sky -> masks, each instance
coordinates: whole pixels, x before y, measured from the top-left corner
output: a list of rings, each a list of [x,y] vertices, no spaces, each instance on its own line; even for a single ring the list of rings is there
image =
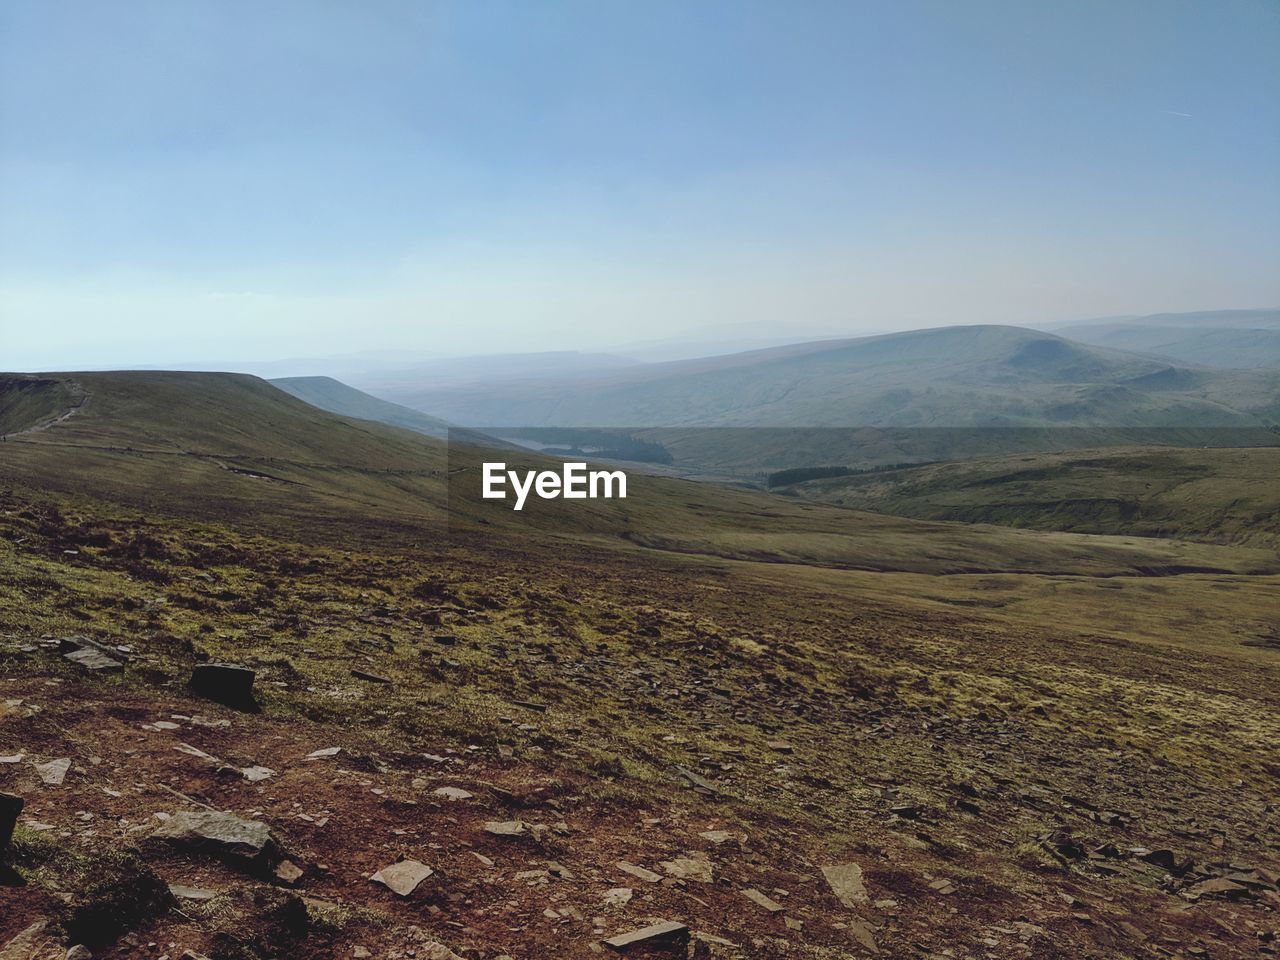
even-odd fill
[[[1154,312],[1280,305],[1280,3],[1269,0],[1079,0],[1061,5],[1010,0],[772,0],[539,0],[302,0],[6,0],[0,7],[0,369],[53,369],[282,359],[368,351],[407,356],[609,347],[672,338],[845,335],[957,323],[1037,323]]]

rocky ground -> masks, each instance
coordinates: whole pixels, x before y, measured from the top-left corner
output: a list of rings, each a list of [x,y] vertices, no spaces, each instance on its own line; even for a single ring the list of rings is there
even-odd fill
[[[1252,957],[1274,953],[1280,929],[1277,666],[1267,661],[1063,628],[1006,622],[990,609],[921,612],[919,605],[759,565],[610,552],[580,544],[516,548],[475,538],[411,556],[324,548],[137,515],[107,517],[79,505],[13,492],[0,497],[0,789],[24,801],[5,855],[0,904],[0,958],[85,956],[129,958],[406,957],[527,960],[604,954],[718,957]],[[191,688],[191,676],[220,661],[252,670],[253,703],[238,699],[232,672]]]

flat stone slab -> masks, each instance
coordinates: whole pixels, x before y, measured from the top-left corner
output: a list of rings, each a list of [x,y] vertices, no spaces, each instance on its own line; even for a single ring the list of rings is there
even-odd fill
[[[666,945],[675,946],[687,943],[689,936],[689,929],[685,924],[674,921],[663,921],[653,925],[616,936],[603,941],[605,945],[617,951],[624,951],[633,947]]]
[[[474,795],[464,789],[451,786],[443,786],[437,788],[433,791],[434,795],[441,797],[448,800],[463,800],[472,799]]]
[[[209,811],[203,812],[179,812],[163,823],[153,833],[151,837],[178,845],[204,850],[231,859],[249,861],[261,861],[274,857],[275,845],[268,825],[260,821],[244,819],[229,813]]]
[[[71,767],[71,758],[60,758],[47,762],[33,765],[44,784],[55,786],[62,785]]]
[[[110,657],[93,647],[85,646],[64,654],[64,659],[74,664],[90,674],[99,675],[118,675],[124,673],[124,665],[119,661]]]
[[[705,883],[713,883],[713,874],[711,862],[704,855],[700,856],[696,855],[674,858],[668,861],[663,861],[659,864],[667,875],[678,879],[693,880]]]
[[[527,832],[527,826],[520,820],[512,821],[487,821],[484,826],[485,831],[491,834],[501,836],[521,836]]]
[[[176,898],[197,901],[205,901],[213,899],[218,893],[214,890],[180,884],[169,884],[168,887],[171,894]]]
[[[52,956],[54,951],[60,955],[64,952],[58,948],[58,941],[46,932],[48,921],[39,920],[24,929],[0,949],[0,960],[28,960]]]
[[[662,878],[660,874],[646,868],[631,863],[627,861],[619,861],[614,864],[616,868],[628,874],[646,882],[655,883],[659,882]]]
[[[830,865],[821,867],[822,872],[830,888],[843,905],[850,908],[868,903],[869,899],[862,877],[862,869],[857,863],[849,863]]]
[[[743,895],[748,899],[772,913],[779,913],[785,910],[783,905],[775,901],[757,889],[751,888],[743,891]]]
[[[432,868],[416,860],[404,860],[383,868],[369,878],[373,881],[382,884],[401,897],[406,897],[412,894],[421,882],[431,876],[434,872]]]

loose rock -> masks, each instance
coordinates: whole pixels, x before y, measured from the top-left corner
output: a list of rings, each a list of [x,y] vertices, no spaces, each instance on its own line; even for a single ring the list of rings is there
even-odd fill
[[[862,877],[862,869],[857,863],[849,863],[830,865],[821,867],[822,873],[833,892],[843,905],[850,908],[867,903],[869,899]]]
[[[663,921],[647,927],[607,939],[603,941],[606,946],[618,951],[624,951],[637,946],[651,946],[664,945],[676,946],[686,944],[689,938],[689,930],[687,926],[675,921]]]
[[[444,786],[434,790],[434,795],[442,797],[449,800],[464,800],[473,798],[473,794],[461,788],[448,786]]]
[[[198,664],[194,669],[190,681],[190,688],[199,695],[231,707],[244,710],[257,710],[257,705],[253,695],[253,687],[256,675],[254,671],[239,665],[227,663]]]
[[[268,826],[260,821],[246,820],[229,813],[217,812],[184,812],[174,815],[153,832],[152,837],[178,845],[202,849],[231,860],[263,865],[276,858],[278,851]]]
[[[782,905],[772,899],[757,889],[751,888],[743,891],[743,895],[748,899],[772,913],[780,913],[785,909]]]
[[[33,764],[42,781],[47,785],[62,785],[71,766],[71,760],[67,758],[60,758],[41,764]]]
[[[520,836],[527,832],[527,828],[523,821],[517,820],[511,821],[489,821],[484,824],[485,831],[491,834],[501,836]]]
[[[370,878],[374,882],[380,883],[401,897],[407,897],[412,894],[419,884],[434,873],[432,868],[416,860],[403,860],[381,869]]]
[[[664,872],[673,877],[680,879],[688,879],[708,883],[713,882],[712,867],[707,857],[693,855],[659,863]]]
[[[658,873],[633,864],[627,861],[619,861],[614,865],[620,870],[646,882],[655,883],[659,882],[663,878]]]

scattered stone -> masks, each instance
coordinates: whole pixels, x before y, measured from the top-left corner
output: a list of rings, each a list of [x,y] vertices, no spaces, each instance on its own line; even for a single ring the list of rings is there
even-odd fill
[[[877,943],[869,926],[861,921],[852,920],[848,922],[848,930],[863,947],[873,954],[879,954]]]
[[[250,782],[258,782],[269,778],[277,772],[270,768],[263,766],[252,766],[241,770],[243,777]]]
[[[515,820],[511,821],[489,821],[484,824],[485,831],[491,834],[501,836],[521,836],[527,832],[527,828],[523,821]]]
[[[314,760],[331,758],[338,755],[341,751],[341,747],[330,747],[316,750],[307,755],[304,759],[309,761]]]
[[[1086,855],[1086,851],[1082,843],[1074,837],[1069,830],[1059,829],[1044,835],[1041,839],[1042,846],[1050,852],[1065,860],[1076,860],[1083,859]]]
[[[69,948],[65,955],[65,960],[93,960],[93,954],[85,945],[77,944]]]
[[[767,742],[767,746],[771,749],[778,752],[787,754],[791,754],[795,751],[793,747],[790,743],[781,740],[771,740]]]
[[[71,760],[67,758],[60,758],[41,764],[33,764],[42,781],[47,785],[59,786],[63,784],[67,773],[71,767]]]
[[[1152,850],[1139,854],[1138,858],[1143,861],[1161,868],[1168,871],[1173,871],[1178,862],[1176,856],[1171,850],[1165,849]]]
[[[357,944],[352,951],[352,957],[356,960],[366,960],[372,956],[371,952],[366,948]]]
[[[253,695],[253,687],[256,675],[253,670],[239,665],[227,663],[198,664],[194,669],[189,684],[192,690],[199,695],[233,708],[245,710],[257,710],[257,705]]]
[[[713,882],[712,867],[708,859],[704,856],[695,855],[679,858],[668,861],[663,861],[659,864],[665,873],[676,878],[708,883]]]
[[[605,904],[609,906],[623,906],[631,901],[633,894],[633,889],[625,887],[611,889],[606,892],[603,899]]]
[[[388,678],[358,669],[352,669],[351,674],[358,679],[377,684],[390,684],[393,682]]]
[[[862,877],[861,867],[854,862],[824,866],[821,870],[829,886],[840,902],[846,907],[850,908],[868,903],[869,899]]]
[[[230,813],[209,811],[192,812],[184,811],[173,815],[153,832],[152,837],[182,846],[206,850],[229,859],[261,865],[275,858],[278,851],[268,826],[260,821],[242,819]]]
[[[637,946],[681,946],[687,944],[689,937],[689,930],[687,926],[675,921],[664,921],[604,940],[605,945],[617,951],[624,951]]]
[[[210,754],[198,748],[186,743],[181,743],[173,749],[178,752],[204,760],[216,766],[222,766],[222,761]]]
[[[751,888],[743,891],[743,896],[772,913],[776,914],[782,912],[785,908],[779,903],[773,900],[760,891],[754,888]]]
[[[21,763],[25,757],[25,754],[21,753],[9,755],[0,755],[0,764],[14,764]]]
[[[734,835],[728,831],[722,830],[711,830],[698,833],[700,837],[716,844],[721,844],[733,839],[735,839]]]
[[[434,795],[442,797],[449,800],[465,800],[473,798],[473,794],[461,788],[448,786],[442,786],[433,791]]]
[[[40,955],[44,948],[48,947],[53,942],[44,934],[48,923],[43,919],[30,925],[19,933],[0,950],[0,960],[26,960]]]
[[[179,884],[168,884],[169,892],[176,898],[197,901],[206,901],[212,899],[217,895],[216,891],[208,889]]]
[[[23,798],[14,794],[0,792],[0,857],[2,857],[10,842],[19,816],[24,806],[25,802]]]
[[[940,895],[950,895],[955,893],[957,889],[950,880],[943,878],[939,878],[929,883],[929,888]]]
[[[622,871],[639,879],[652,883],[657,883],[662,879],[661,875],[645,868],[636,865],[624,860],[616,862],[615,866]]]
[[[1223,878],[1214,878],[1196,884],[1188,889],[1187,894],[1190,898],[1195,899],[1206,896],[1234,899],[1239,897],[1248,892],[1248,886]]]
[[[370,879],[385,886],[393,892],[402,897],[410,896],[421,882],[433,874],[432,868],[416,860],[404,860],[383,868],[373,875]]]
[[[699,790],[714,794],[719,793],[719,789],[715,784],[692,771],[682,766],[676,766],[677,773],[685,779],[694,787]]]
[[[122,662],[109,656],[92,646],[84,646],[63,654],[64,659],[78,666],[86,672],[95,675],[102,675],[123,674],[124,666]]]
[[[285,884],[291,886],[297,883],[304,875],[304,871],[298,865],[287,859],[280,861],[273,872],[276,879]]]
[[[890,813],[902,819],[914,820],[918,818],[919,812],[917,808],[913,805],[898,805],[890,808]]]

